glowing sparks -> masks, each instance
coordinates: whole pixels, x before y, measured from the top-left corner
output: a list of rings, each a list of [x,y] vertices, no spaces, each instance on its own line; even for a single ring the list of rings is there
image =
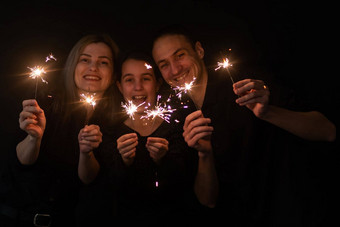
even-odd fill
[[[82,93],[81,95],[80,93],[81,101],[82,101],[87,104],[92,106],[92,108],[94,108],[96,104],[95,93],[91,94],[87,94],[87,95]]]
[[[147,69],[151,69],[152,67],[152,66],[146,63],[144,65]]]
[[[48,84],[48,83],[42,76],[42,75],[47,73],[47,72],[43,66],[35,66],[33,67],[26,67],[28,68],[32,71],[31,72],[29,76],[29,77],[36,80],[35,93],[35,98],[36,100],[37,92],[38,82],[37,78],[40,78],[42,82]],[[52,60],[56,61],[57,60],[53,55],[52,53],[47,56],[45,62]]]
[[[188,93],[186,92],[190,91],[193,86],[196,79],[196,77],[194,77],[192,81],[190,83],[186,83],[182,86],[178,86],[173,89],[174,90],[176,91],[176,95],[180,100],[181,98],[183,93]]]
[[[154,120],[156,117],[160,117],[161,118],[167,122],[170,123],[171,115],[177,109],[172,109],[170,105],[166,105],[166,103],[162,104],[158,102],[161,97],[162,96],[158,95],[156,104],[152,110],[145,110],[146,115],[141,117],[141,119],[145,118]],[[150,107],[150,104],[149,105]]]
[[[230,67],[231,66],[233,65],[231,64],[230,63],[228,58],[225,58],[221,64],[221,62],[217,62],[218,67],[215,69],[215,71],[221,68],[221,67],[226,68]]]
[[[127,115],[133,120],[134,120],[134,115],[137,111],[139,107],[145,103],[145,102],[142,103],[138,105],[133,104],[132,100],[128,100],[127,103],[121,103],[121,105],[124,109]]]
[[[42,78],[42,74],[46,74],[46,72],[44,68],[45,67],[39,66],[35,66],[32,68],[28,67],[31,71],[30,75],[29,77],[33,79],[35,79],[40,78],[42,81],[43,82],[47,84],[48,84],[48,82]]]
[[[47,55],[45,62],[47,62],[51,60],[57,61],[57,60],[53,55],[51,52],[48,57]]]
[[[230,63],[230,62],[228,58],[224,58],[223,62],[217,62],[217,66],[219,67],[215,68],[215,71],[221,69],[219,68],[223,68],[226,69],[233,84],[234,84],[234,80],[229,70],[229,66],[230,67],[233,65],[231,64]]]

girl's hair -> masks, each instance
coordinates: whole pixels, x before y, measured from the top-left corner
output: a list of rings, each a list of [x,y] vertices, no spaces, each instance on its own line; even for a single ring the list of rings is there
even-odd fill
[[[122,73],[122,66],[124,62],[130,59],[138,60],[143,61],[150,65],[152,68],[155,75],[155,77],[158,82],[162,82],[162,78],[159,70],[153,59],[149,53],[143,50],[139,50],[137,49],[135,50],[130,50],[124,53],[124,55],[122,55],[119,61],[119,67],[117,67],[118,71],[117,78],[116,78],[119,82],[121,81]]]
[[[103,43],[107,45],[111,50],[112,54],[113,72],[111,81],[116,81],[117,69],[116,65],[118,60],[119,49],[117,45],[113,40],[108,34],[91,34],[83,37],[74,45],[69,54],[66,61],[65,66],[63,70],[63,83],[60,91],[59,88],[58,97],[51,111],[58,114],[62,113],[64,122],[68,119],[72,110],[72,104],[79,102],[79,96],[77,88],[74,79],[75,68],[76,68],[80,55],[85,48],[90,44],[95,43]],[[116,110],[117,96],[118,92],[116,87],[113,82],[105,92],[100,102],[102,102],[103,106],[106,110],[103,114],[107,114],[108,119]]]

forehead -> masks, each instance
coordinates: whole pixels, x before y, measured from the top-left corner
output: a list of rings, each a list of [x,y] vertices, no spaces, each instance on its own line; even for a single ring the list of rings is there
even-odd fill
[[[153,75],[153,69],[148,67],[150,66],[146,61],[133,59],[127,59],[127,60],[123,62],[122,69],[123,73],[128,73],[131,71],[136,71],[142,73],[152,73]]]
[[[97,43],[91,43],[85,46],[82,52],[83,53],[89,54],[92,55],[97,55],[109,57],[111,58],[112,57],[112,53],[110,48],[104,43],[101,42]]]
[[[193,49],[190,43],[185,37],[184,35],[166,35],[157,39],[154,43],[152,52],[155,59],[157,61],[170,56],[176,52],[177,50],[182,49],[192,50]]]

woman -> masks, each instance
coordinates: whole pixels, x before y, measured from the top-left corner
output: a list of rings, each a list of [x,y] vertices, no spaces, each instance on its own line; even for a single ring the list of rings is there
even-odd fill
[[[91,152],[83,152],[98,147],[101,140],[100,128],[105,124],[109,124],[114,118],[116,98],[115,89],[112,85],[114,78],[114,65],[117,59],[118,47],[109,35],[88,35],[79,40],[75,45],[68,56],[63,74],[63,85],[53,98],[48,106],[40,107],[37,100],[24,100],[22,111],[19,118],[20,128],[26,133],[25,138],[18,143],[16,149],[16,164],[13,168],[16,178],[16,200],[21,202],[16,208],[20,213],[25,213],[25,216],[21,215],[13,216],[19,223],[28,224],[59,226],[75,226],[75,209],[77,202],[79,189],[81,185],[77,173],[78,163],[80,167],[94,156]],[[82,95],[94,95],[97,103],[95,108],[88,108],[87,104],[80,101]],[[78,134],[83,127],[92,137],[85,137],[84,142],[79,145],[77,140]]]

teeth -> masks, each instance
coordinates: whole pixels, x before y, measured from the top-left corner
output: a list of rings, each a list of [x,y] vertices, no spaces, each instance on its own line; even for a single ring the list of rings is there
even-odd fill
[[[186,74],[184,74],[184,75],[175,79],[177,82],[183,80],[185,78]]]
[[[146,96],[133,96],[133,99],[146,99]]]
[[[96,76],[86,76],[83,78],[87,79],[94,80],[100,80],[100,78]]]

